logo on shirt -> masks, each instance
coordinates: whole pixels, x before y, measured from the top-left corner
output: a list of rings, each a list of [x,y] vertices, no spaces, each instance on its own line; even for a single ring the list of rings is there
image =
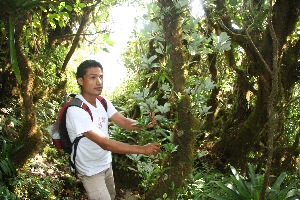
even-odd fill
[[[102,130],[103,124],[105,124],[106,118],[104,117],[99,117],[98,122],[98,128]]]

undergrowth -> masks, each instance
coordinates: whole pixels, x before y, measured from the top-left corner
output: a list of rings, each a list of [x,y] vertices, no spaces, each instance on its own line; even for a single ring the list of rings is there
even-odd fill
[[[41,154],[36,155],[34,158],[28,160],[27,164],[22,168],[18,170],[18,175],[11,184],[13,185],[15,195],[20,199],[36,200],[45,199],[86,199],[85,193],[81,183],[77,180],[74,174],[71,170],[68,161],[68,157],[65,153],[61,152],[54,148],[49,146],[46,146]]]

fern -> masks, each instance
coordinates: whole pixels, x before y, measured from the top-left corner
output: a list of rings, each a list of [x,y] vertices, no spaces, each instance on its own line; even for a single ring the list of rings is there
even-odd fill
[[[16,167],[14,163],[11,158],[21,147],[20,145],[17,146],[11,143],[9,143],[4,139],[2,137],[2,143],[0,155],[0,180],[3,181],[9,178],[11,178],[15,176],[16,174]]]

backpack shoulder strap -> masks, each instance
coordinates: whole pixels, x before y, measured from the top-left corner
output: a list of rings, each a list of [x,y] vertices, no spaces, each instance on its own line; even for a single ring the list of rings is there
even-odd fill
[[[72,168],[75,170],[75,174],[77,174],[76,171],[76,167],[75,163],[76,159],[75,161],[76,157],[78,144],[80,139],[84,137],[85,136],[78,136],[80,137],[76,137],[72,144],[72,146],[74,146],[73,161],[71,159],[71,155],[69,158],[69,163],[70,163]]]
[[[79,140],[74,141],[72,145],[70,146],[66,144],[70,144],[71,142],[69,138],[66,126],[66,117],[67,109],[72,106],[75,106],[83,109],[87,112],[88,112],[91,117],[91,120],[93,120],[93,117],[91,112],[88,106],[79,99],[78,98],[74,98],[72,99],[62,107],[59,113],[59,130],[61,138],[61,142],[63,147],[67,147],[64,149],[67,153],[71,154],[72,150],[72,146],[74,145],[74,142],[78,144]]]
[[[98,97],[97,95],[97,98],[101,103],[107,113],[107,103],[106,99],[99,95]]]
[[[87,112],[88,112],[88,113],[91,117],[91,118],[93,122],[93,117],[91,111],[87,105],[81,100],[78,98],[73,98],[69,103],[67,107],[69,107],[74,106],[79,107],[83,109]]]

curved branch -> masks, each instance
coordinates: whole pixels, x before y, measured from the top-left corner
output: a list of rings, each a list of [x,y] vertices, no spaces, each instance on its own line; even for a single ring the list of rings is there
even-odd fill
[[[246,34],[257,55],[258,56],[265,67],[267,71],[268,71],[271,76],[272,72],[269,66],[265,61],[262,55],[254,43],[251,37],[250,38],[249,29],[251,26],[249,26],[246,30]]]
[[[83,15],[81,22],[74,39],[72,43],[72,45],[68,53],[65,58],[64,62],[62,66],[62,72],[65,72],[67,65],[75,51],[77,46],[78,46],[80,39],[80,37],[84,31],[87,25],[89,20],[89,16],[92,11],[94,10],[94,6],[90,7],[88,7],[84,10]]]

